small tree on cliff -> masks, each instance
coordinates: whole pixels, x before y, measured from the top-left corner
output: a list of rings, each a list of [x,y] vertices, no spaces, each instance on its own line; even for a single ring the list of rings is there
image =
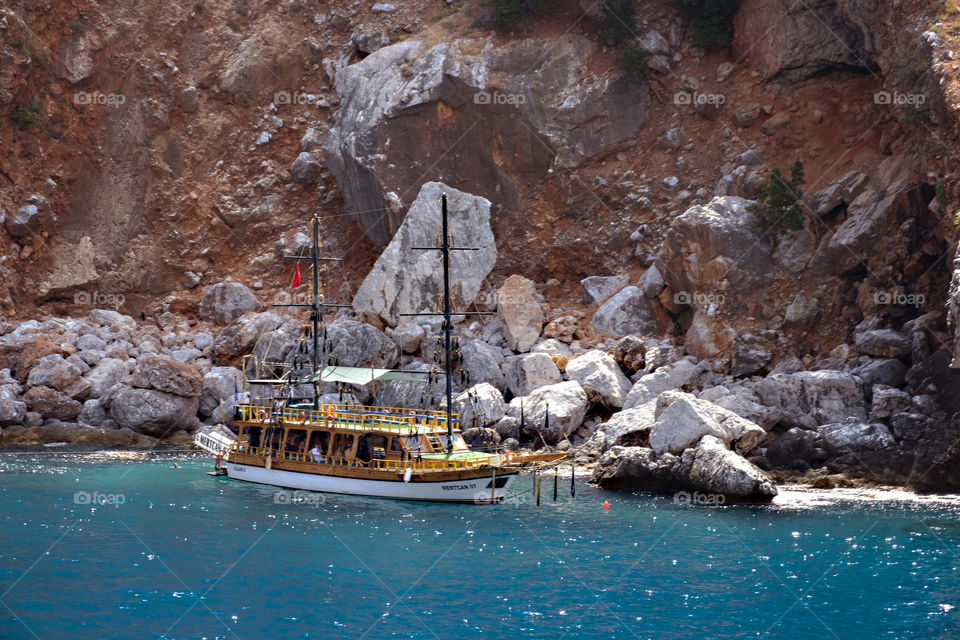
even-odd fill
[[[713,44],[724,46],[731,44],[733,32],[733,19],[738,8],[739,0],[671,0],[671,4],[688,20],[693,32],[692,44],[696,47],[705,49]]]
[[[804,217],[801,203],[802,193],[798,187],[804,183],[804,167],[802,161],[798,160],[790,167],[791,176],[789,181],[783,176],[778,168],[773,169],[768,183],[761,192],[756,202],[749,205],[746,209],[760,213],[762,217],[761,224],[767,233],[774,236],[790,231],[802,229],[804,225]]]
[[[487,4],[494,6],[494,22],[502,26],[510,26],[515,25],[529,18],[542,11],[546,6],[546,0],[487,0]]]

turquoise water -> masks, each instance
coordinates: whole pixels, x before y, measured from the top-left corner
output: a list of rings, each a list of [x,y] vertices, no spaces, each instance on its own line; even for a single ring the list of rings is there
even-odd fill
[[[111,456],[4,456],[0,461],[0,638],[428,638],[657,638],[897,638],[960,638],[960,508],[956,503],[834,498],[823,494],[796,494],[782,505],[709,507],[677,505],[669,498],[599,492],[579,482],[576,500],[570,500],[567,480],[560,483],[560,501],[553,503],[548,481],[540,509],[528,502],[529,477],[517,480],[518,497],[495,507],[424,504],[316,494],[279,494],[274,489],[206,476],[210,461],[178,457],[179,469],[170,469],[172,458],[124,460]]]

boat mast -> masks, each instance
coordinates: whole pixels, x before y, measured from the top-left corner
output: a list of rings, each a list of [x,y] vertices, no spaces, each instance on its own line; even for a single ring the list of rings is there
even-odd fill
[[[310,303],[275,304],[270,306],[281,307],[305,307],[311,309],[312,341],[313,352],[311,362],[314,376],[320,373],[319,334],[319,329],[322,318],[322,310],[329,308],[349,308],[351,305],[339,304],[332,304],[321,302],[322,297],[319,288],[319,261],[326,261],[343,262],[343,258],[324,257],[319,255],[320,248],[319,233],[319,214],[315,214],[312,219],[312,244],[310,256],[283,256],[288,260],[310,260],[313,268],[312,281],[312,295]],[[320,383],[319,378],[314,381],[313,402],[315,411],[319,409]]]
[[[447,198],[445,192],[442,196],[442,238],[441,247],[443,266],[443,284],[444,288],[443,309],[443,326],[445,353],[446,401],[447,445],[448,453],[452,453],[453,449],[452,430],[452,397],[451,332],[452,328],[449,278],[449,257],[450,249],[448,233],[448,219]]]

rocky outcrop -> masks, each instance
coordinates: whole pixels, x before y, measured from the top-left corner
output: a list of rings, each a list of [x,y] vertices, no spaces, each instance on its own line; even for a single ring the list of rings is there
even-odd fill
[[[121,428],[125,428],[154,437],[162,438],[170,435],[177,430],[195,428],[199,425],[196,416],[199,404],[199,395],[191,397],[151,389],[133,388],[122,385],[115,385],[101,397],[101,405],[109,411],[109,415]]]
[[[866,402],[862,381],[850,374],[837,371],[823,370],[819,371],[804,371],[791,374],[771,374],[757,384],[755,389],[764,405],[778,409],[781,415],[780,422],[786,425],[811,429],[824,424],[844,422],[848,419],[864,422],[867,412]]]
[[[590,323],[590,328],[597,333],[615,336],[634,335],[643,335],[656,333],[657,329],[656,319],[650,301],[637,286],[627,286],[609,298],[595,311]]]
[[[138,358],[136,367],[128,383],[135,388],[150,389],[187,397],[199,397],[203,389],[203,379],[193,365],[182,363],[167,357],[150,355]]]
[[[665,392],[675,390],[690,391],[699,387],[710,373],[710,368],[705,362],[698,362],[692,358],[684,358],[670,365],[664,366],[651,373],[641,376],[630,390],[625,399],[623,405],[624,410],[639,406],[655,399]]]
[[[516,212],[528,181],[539,180],[555,161],[566,169],[634,137],[647,122],[648,89],[617,82],[614,75],[595,76],[587,72],[585,62],[596,45],[585,37],[567,35],[560,39],[540,40],[527,39],[495,45],[492,40],[457,40],[430,46],[412,40],[384,47],[336,73],[335,84],[341,103],[338,121],[324,136],[324,157],[357,224],[378,244],[385,245],[400,226],[404,210],[424,182],[458,175],[464,183],[457,186]],[[455,145],[472,153],[448,153]],[[396,144],[396,140],[411,140],[416,144]],[[522,148],[525,153],[504,152]]]
[[[504,377],[506,385],[514,396],[525,396],[542,387],[560,382],[562,378],[559,370],[551,357],[544,353],[533,353],[507,357],[503,364]]]
[[[555,445],[573,433],[582,423],[588,407],[587,395],[578,382],[569,381],[540,387],[528,395],[512,399],[507,409],[507,416],[518,419],[521,417],[521,405],[525,426],[525,435],[549,445]]]
[[[490,202],[484,198],[451,188],[439,182],[429,182],[424,184],[392,239],[358,289],[352,304],[357,313],[373,324],[396,326],[402,313],[434,312],[443,294],[443,270],[439,251],[420,251],[416,247],[435,247],[441,227],[441,195],[447,193],[450,231],[454,246],[473,247],[476,251],[452,251],[450,259],[451,304],[456,309],[466,308],[473,301],[497,259],[497,251],[490,225]]]
[[[454,410],[460,415],[461,423],[466,428],[488,427],[500,421],[505,414],[506,406],[502,395],[499,390],[488,383],[481,383],[468,389],[453,399]]]

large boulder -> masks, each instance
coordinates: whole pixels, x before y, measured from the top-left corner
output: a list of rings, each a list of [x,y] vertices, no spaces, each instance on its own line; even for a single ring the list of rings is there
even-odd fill
[[[15,331],[0,337],[0,368],[9,369],[12,375],[20,382],[25,382],[31,369],[44,357],[53,354],[64,354],[64,349],[48,337],[40,333],[23,333]]]
[[[520,353],[525,353],[538,341],[543,326],[542,297],[537,291],[534,282],[522,276],[510,275],[497,292],[497,315],[502,324],[504,335],[511,350]]]
[[[538,388],[561,382],[562,377],[558,368],[551,357],[544,353],[533,353],[507,357],[503,364],[504,375],[507,387],[516,396],[526,396]]]
[[[221,363],[225,363],[251,351],[254,346],[262,335],[277,328],[282,324],[283,320],[278,314],[272,311],[268,311],[260,313],[247,313],[233,320],[216,335],[211,350],[213,357]]]
[[[658,456],[649,448],[641,446],[614,446],[600,458],[592,473],[591,481],[602,488],[616,490],[666,492],[676,491],[681,485],[679,480],[672,471],[679,463],[678,459],[673,455]]]
[[[199,397],[203,390],[203,380],[196,368],[190,364],[183,363],[163,356],[150,355],[139,357],[130,381],[131,386],[143,389],[151,389],[186,397]]]
[[[626,274],[614,276],[589,276],[579,281],[584,290],[584,300],[585,304],[601,304],[630,283],[630,277]]]
[[[344,196],[347,210],[373,241],[384,246],[400,226],[405,208],[424,182],[455,175],[463,182],[458,187],[504,207],[507,215],[519,211],[523,192],[542,178],[555,162],[565,170],[634,138],[648,120],[649,88],[619,82],[615,72],[598,76],[589,72],[586,64],[597,45],[584,36],[568,34],[565,38],[522,39],[496,45],[493,40],[455,40],[430,46],[413,39],[380,49],[336,73],[335,86],[341,102],[337,122],[324,136],[323,155]],[[469,153],[449,152],[469,148]]]
[[[662,394],[656,401],[654,413],[655,421],[650,430],[649,438],[650,446],[657,454],[670,453],[677,455],[694,446],[706,435],[716,437],[727,446],[734,446],[739,453],[746,454],[752,453],[765,438],[766,433],[762,428],[732,412],[683,392],[672,391]]]
[[[803,371],[791,374],[771,374],[753,387],[764,405],[778,408],[782,414],[781,423],[787,426],[796,426],[811,429],[823,424],[845,422],[849,417],[859,422],[865,421],[867,413],[866,401],[862,380],[848,373],[829,370]]]
[[[469,373],[469,379],[471,383],[476,384],[485,382],[500,390],[505,389],[505,381],[501,366],[504,358],[500,349],[489,344],[480,339],[472,339],[461,346],[462,362],[461,367]]]
[[[222,422],[231,424],[233,419],[233,411],[235,404],[235,394],[243,387],[243,376],[241,371],[235,367],[223,366],[215,366],[203,376],[203,389],[200,397],[199,412],[202,416],[221,418],[219,410],[223,405]]]
[[[84,377],[90,385],[90,390],[88,396],[91,398],[99,398],[110,388],[114,385],[123,382],[130,373],[124,361],[114,358],[104,358],[99,361]]]
[[[123,385],[115,385],[101,397],[101,405],[108,410],[111,417],[119,427],[154,437],[162,438],[180,429],[190,429],[198,425],[196,416],[199,403],[199,395],[190,397],[165,392],[154,389],[133,388]]]
[[[637,286],[627,286],[606,300],[594,313],[590,322],[590,328],[599,334],[610,334],[615,336],[651,334],[657,331],[656,320],[653,309],[649,300]]]
[[[40,386],[34,386],[24,394],[23,399],[28,409],[36,412],[45,418],[64,420],[71,420],[79,414],[82,408],[81,403],[71,398],[67,395],[50,387]]]
[[[461,422],[464,428],[487,427],[496,423],[504,417],[506,408],[503,397],[499,390],[488,383],[482,383],[468,389],[453,399],[454,410],[459,414]]]
[[[622,407],[632,386],[629,380],[623,373],[614,358],[605,352],[594,349],[568,361],[565,370],[568,379],[577,381],[583,386],[591,402],[604,404],[610,407],[618,408]]]
[[[19,399],[13,389],[7,386],[0,386],[0,426],[4,426],[14,424],[22,424],[27,412],[27,405]]]
[[[396,326],[402,313],[434,312],[443,295],[443,273],[441,252],[433,250],[423,251],[416,247],[437,247],[442,218],[440,201],[442,193],[447,195],[450,233],[454,246],[475,247],[477,251],[452,251],[450,257],[451,305],[460,310],[471,304],[497,259],[497,250],[490,224],[490,202],[484,198],[451,188],[440,182],[428,182],[422,186],[418,195],[396,233],[358,289],[352,304],[357,313],[373,324]]]
[[[864,354],[876,357],[889,358],[900,358],[910,354],[911,350],[910,340],[901,333],[890,329],[878,329],[854,333],[854,344]]]
[[[248,312],[256,312],[262,310],[262,305],[251,290],[241,283],[218,283],[209,288],[200,303],[199,314],[202,319],[221,324],[228,324]]]
[[[609,420],[602,424],[588,441],[581,447],[580,451],[589,456],[598,457],[615,446],[638,446],[649,447],[649,434],[656,420],[656,401],[652,401],[643,405],[618,412],[612,415]]]
[[[698,362],[690,357],[679,360],[671,365],[664,366],[651,373],[641,376],[630,390],[625,399],[623,405],[624,410],[639,406],[656,398],[665,392],[673,390],[690,391],[700,386],[710,373],[709,365],[704,362]]]
[[[696,448],[687,450],[683,453],[677,474],[686,484],[700,491],[734,501],[757,502],[770,502],[778,493],[775,484],[764,472],[736,453],[728,449],[721,440],[710,435],[705,435]]]
[[[74,364],[65,360],[60,354],[54,353],[41,358],[28,375],[26,383],[27,387],[46,386],[65,392],[72,396],[75,392],[78,382],[82,382],[80,368]],[[89,391],[89,383],[85,387]]]
[[[554,445],[566,438],[580,427],[586,414],[588,403],[587,396],[580,384],[574,381],[568,381],[539,388],[526,396],[512,399],[507,409],[507,415],[514,418],[520,418],[522,408],[525,425],[525,434],[538,440],[542,438],[546,445]],[[545,419],[549,412],[549,426]]]
[[[421,374],[416,376],[420,380],[414,381],[389,381],[376,393],[376,397],[369,402],[374,405],[407,408],[415,408],[433,410],[440,410],[445,407],[446,399],[446,376],[436,366],[422,362],[415,362],[402,368],[406,372]],[[460,392],[455,375],[452,384],[453,392],[456,396]]]
[[[388,336],[374,326],[353,320],[338,320],[327,325],[326,329],[331,353],[336,354],[336,363],[342,366],[359,367],[393,368],[400,360],[400,350]]]

